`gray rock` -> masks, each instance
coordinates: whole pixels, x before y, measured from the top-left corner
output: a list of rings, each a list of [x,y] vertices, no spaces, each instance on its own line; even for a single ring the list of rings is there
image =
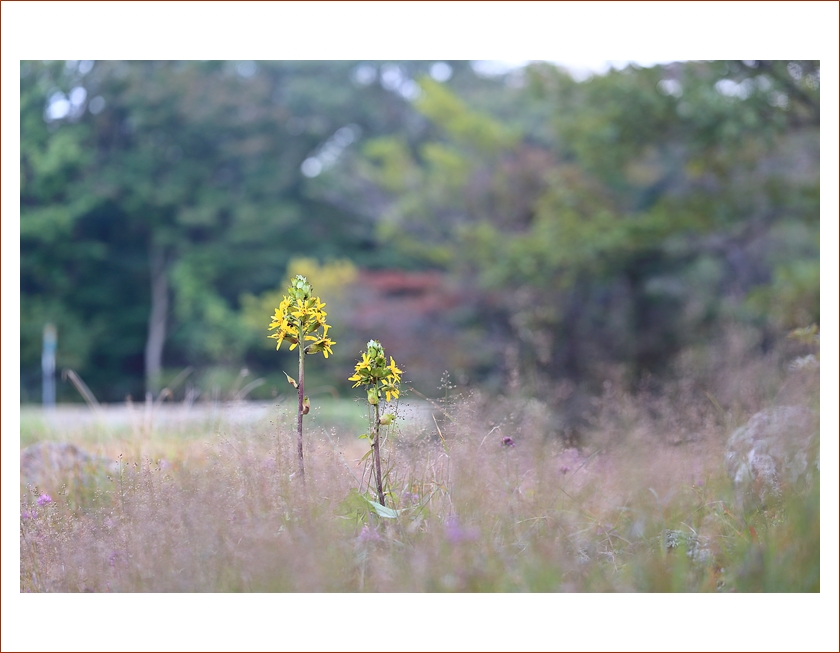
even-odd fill
[[[819,435],[816,415],[808,409],[800,406],[782,406],[758,412],[743,426],[734,431],[728,440],[726,455],[726,468],[735,485],[737,499],[742,507],[747,500],[757,500],[763,504],[772,496],[778,496],[784,486],[809,479],[813,469],[819,470]]]
[[[46,441],[34,444],[22,450],[20,457],[20,472],[21,484],[25,486],[31,485],[43,489],[58,490],[62,484],[75,481],[85,484],[97,473],[112,473],[115,464],[107,459],[89,454],[72,443]]]

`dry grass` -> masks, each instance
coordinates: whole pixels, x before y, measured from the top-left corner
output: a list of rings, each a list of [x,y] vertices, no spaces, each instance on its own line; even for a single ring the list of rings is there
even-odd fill
[[[581,449],[567,448],[552,434],[551,416],[534,401],[476,395],[454,399],[436,424],[403,419],[385,447],[391,505],[400,511],[397,519],[379,518],[365,500],[364,447],[354,430],[307,426],[307,477],[305,490],[295,476],[293,420],[279,413],[254,424],[220,420],[198,437],[160,428],[152,438],[133,432],[98,441],[97,452],[120,463],[118,470],[48,488],[25,488],[21,495],[20,586],[23,592],[497,592],[820,591],[820,544],[819,481],[786,488],[782,498],[745,513],[735,509],[732,486],[723,469],[723,447],[730,428],[754,407],[755,396],[734,399],[725,407],[688,381],[660,392],[627,392],[611,386],[593,408],[592,426]],[[38,506],[37,498],[49,490],[52,502]],[[792,385],[777,373],[777,389]]]

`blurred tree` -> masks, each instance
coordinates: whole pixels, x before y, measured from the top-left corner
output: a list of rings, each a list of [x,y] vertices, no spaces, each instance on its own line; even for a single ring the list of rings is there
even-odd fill
[[[459,271],[493,292],[510,336],[519,344],[519,363],[555,378],[597,381],[609,366],[623,365],[630,380],[645,371],[661,371],[686,344],[710,338],[727,319],[747,319],[764,326],[766,337],[778,336],[767,311],[772,297],[783,328],[819,319],[819,148],[819,63],[799,62],[688,62],[644,69],[632,67],[580,82],[547,63],[527,69],[528,84],[507,94],[517,96],[526,116],[547,115],[554,133],[528,132],[529,122],[521,119],[515,132],[452,97],[452,93],[428,80],[421,85],[425,93],[414,105],[434,126],[426,142],[411,147],[397,135],[368,144],[369,175],[396,197],[383,216],[379,233],[406,253]]]
[[[74,366],[102,400],[118,400],[145,387],[152,392],[183,366],[240,365],[244,357],[256,369],[266,364],[242,320],[239,302],[244,294],[258,295],[282,284],[290,258],[304,254],[322,260],[347,258],[373,268],[401,263],[379,248],[372,227],[377,205],[366,200],[371,185],[354,186],[352,151],[361,140],[397,130],[411,131],[414,112],[407,100],[418,92],[412,78],[433,62],[71,62],[21,62],[21,198],[22,386],[36,388],[39,339],[44,319],[52,314],[59,327],[59,365]],[[470,73],[466,63],[440,64],[456,76]]]
[[[90,242],[71,243],[78,218],[95,206],[95,200],[82,190],[78,183],[91,158],[84,145],[89,133],[83,125],[73,124],[58,132],[48,123],[47,102],[62,103],[63,109],[78,111],[67,98],[75,79],[66,71],[64,62],[37,64],[21,63],[21,152],[20,189],[21,221],[21,400],[39,400],[39,362],[41,353],[41,333],[46,322],[51,321],[58,327],[57,367],[79,368],[87,364],[93,340],[103,327],[81,307],[70,300],[84,262],[103,257],[103,250]],[[63,90],[56,85],[53,79],[69,77]]]
[[[58,366],[75,368],[103,401],[155,389],[185,366],[246,365],[259,373],[270,369],[261,340],[248,325],[261,301],[286,282],[289,261],[302,255],[323,263],[347,258],[357,268],[447,271],[458,278],[433,283],[411,302],[372,280],[369,294],[380,306],[426,306],[437,330],[456,348],[462,373],[502,383],[504,359],[545,377],[593,384],[619,365],[631,380],[646,370],[662,370],[682,347],[714,337],[723,323],[734,320],[761,327],[767,345],[784,330],[819,321],[819,62],[800,61],[684,62],[644,69],[631,67],[581,82],[550,64],[537,64],[503,77],[480,77],[467,62],[76,62],[21,63],[21,380],[24,399],[37,398],[41,330],[48,318],[59,328]],[[396,276],[401,294],[424,276]],[[445,285],[459,298],[428,299]]]

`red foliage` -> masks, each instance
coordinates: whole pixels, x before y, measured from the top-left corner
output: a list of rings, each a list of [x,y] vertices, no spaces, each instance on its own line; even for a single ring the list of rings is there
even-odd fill
[[[345,306],[344,318],[348,328],[344,339],[349,345],[361,350],[369,339],[380,340],[389,356],[393,356],[401,368],[406,371],[406,380],[427,390],[437,385],[444,371],[468,370],[469,364],[466,350],[462,345],[453,317],[463,306],[464,293],[452,285],[442,273],[433,271],[413,272],[394,270],[363,270],[343,299]]]

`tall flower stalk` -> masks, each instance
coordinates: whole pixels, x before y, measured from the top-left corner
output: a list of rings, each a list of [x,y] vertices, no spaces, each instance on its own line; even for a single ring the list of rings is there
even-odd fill
[[[380,505],[385,506],[385,499],[381,469],[380,444],[380,427],[390,425],[395,417],[392,413],[380,415],[380,400],[384,397],[386,402],[399,398],[401,371],[397,366],[392,356],[388,365],[382,345],[378,341],[372,340],[367,343],[367,350],[362,353],[362,359],[356,364],[354,373],[348,380],[356,382],[352,387],[366,386],[368,404],[373,407],[374,416],[371,422],[371,432],[366,435],[371,443],[373,455],[373,463],[377,493]]]
[[[309,401],[304,392],[304,362],[306,354],[322,353],[326,359],[333,353],[331,347],[336,343],[328,337],[329,326],[326,322],[327,313],[323,309],[325,305],[318,297],[313,295],[312,287],[303,276],[298,275],[291,279],[292,284],[274,314],[268,329],[275,331],[267,337],[277,339],[277,351],[284,341],[290,343],[290,352],[298,347],[299,357],[298,381],[286,374],[287,379],[298,391],[297,445],[300,477],[304,480],[303,427],[303,416],[309,412]]]

